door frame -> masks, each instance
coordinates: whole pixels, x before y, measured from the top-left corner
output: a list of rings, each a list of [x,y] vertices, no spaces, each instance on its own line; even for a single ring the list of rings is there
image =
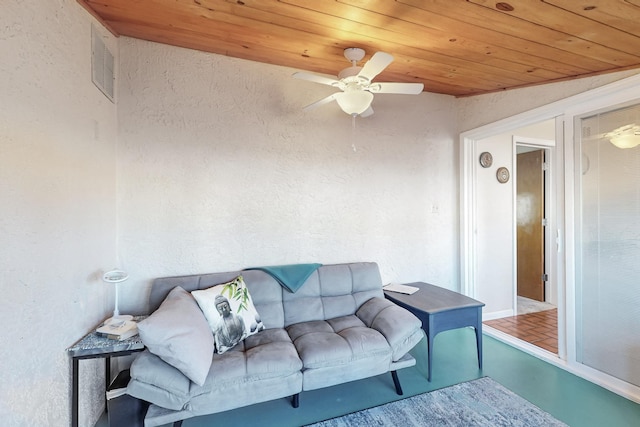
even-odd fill
[[[576,116],[623,103],[640,100],[640,73],[609,84],[470,130],[461,133],[459,141],[460,179],[460,289],[466,295],[475,297],[477,293],[475,278],[476,245],[475,234],[476,217],[474,173],[478,154],[475,149],[476,141],[547,120],[556,119],[556,151],[554,173],[556,180],[556,221],[554,233],[557,258],[559,346],[559,357],[514,338],[510,340],[508,336],[495,336],[511,345],[572,373],[604,387],[640,404],[640,388],[576,362],[575,288],[576,274],[575,267],[576,255],[574,222],[577,217],[574,204],[575,185],[574,176],[574,120]],[[484,332],[490,333],[487,327]]]
[[[547,222],[544,228],[544,272],[549,277],[544,286],[545,301],[558,305],[557,266],[557,256],[553,256],[553,232],[557,216],[555,210],[556,206],[555,197],[555,178],[554,173],[556,140],[551,140],[514,135],[512,138],[513,148],[514,181],[517,179],[517,146],[529,147],[544,150],[545,167],[544,172],[544,217]],[[517,245],[514,244],[514,265],[515,279],[513,285],[514,297],[513,308],[517,311],[517,260],[518,256]],[[513,222],[514,232],[514,238],[517,239],[517,220],[516,216],[517,202],[517,186],[514,185],[513,194],[514,218]]]
[[[477,142],[493,136],[513,132],[511,139],[512,165],[516,162],[516,144],[530,144],[549,150],[549,156],[552,169],[550,173],[552,179],[547,183],[549,187],[547,193],[552,214],[549,219],[550,224],[547,228],[549,233],[547,241],[550,246],[546,252],[550,257],[548,274],[555,279],[556,295],[557,299],[559,328],[563,318],[561,305],[564,305],[563,280],[563,272],[560,260],[560,251],[553,246],[561,247],[560,230],[563,226],[562,184],[564,175],[563,160],[563,142],[564,134],[562,117],[555,108],[542,107],[471,131],[462,133],[460,137],[461,174],[460,205],[460,263],[461,293],[477,299],[479,291],[476,279],[477,245],[476,235],[477,225],[476,197],[477,187],[474,179],[479,151],[476,147]],[[547,140],[540,138],[521,137],[516,134],[518,129],[551,120],[555,121],[555,140]],[[516,283],[517,246],[512,244],[512,272],[511,283],[513,294],[512,311],[517,306]],[[515,243],[516,230],[515,211],[517,192],[514,184],[512,192],[512,221],[511,225]],[[562,331],[559,331],[559,354],[563,357],[565,349],[560,340],[564,338]]]

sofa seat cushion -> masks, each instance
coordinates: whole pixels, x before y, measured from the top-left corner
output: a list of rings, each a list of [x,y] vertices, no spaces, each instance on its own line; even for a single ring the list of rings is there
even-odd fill
[[[182,410],[191,398],[190,390],[192,382],[179,370],[161,359],[161,358],[147,350],[137,355],[130,368],[131,379],[127,387],[127,393],[132,396],[155,404],[164,408],[175,410]]]
[[[228,388],[236,388],[240,385],[250,385],[250,383],[273,378],[284,378],[294,376],[302,370],[302,363],[291,340],[284,329],[268,329],[246,338],[245,340],[223,354],[213,353],[211,367],[205,382],[201,386],[191,381],[179,371],[147,351],[140,354],[133,363],[131,367],[132,380],[128,387],[127,392],[135,397],[148,401],[161,407],[176,410],[191,408],[190,401],[195,397],[215,392],[222,393]]]
[[[223,388],[229,383],[233,383],[238,381],[247,382],[276,377],[283,377],[302,370],[302,363],[290,338],[284,329],[266,329],[254,335],[248,337],[233,348],[222,354],[214,354],[209,376],[202,387],[193,384],[193,390],[195,394],[217,388]]]
[[[304,369],[312,369],[336,367],[347,365],[362,359],[373,358],[381,358],[386,359],[391,354],[391,350],[384,336],[379,332],[366,326],[356,315],[349,315],[328,320],[310,321],[290,325],[286,329],[293,342],[302,361]]]

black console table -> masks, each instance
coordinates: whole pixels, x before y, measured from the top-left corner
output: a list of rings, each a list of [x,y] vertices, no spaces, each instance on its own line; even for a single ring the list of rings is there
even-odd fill
[[[111,378],[111,357],[116,357],[128,355],[144,350],[144,345],[138,334],[132,337],[121,341],[117,341],[99,336],[95,331],[86,335],[79,341],[75,344],[67,349],[68,354],[72,359],[72,427],[78,427],[79,419],[79,361],[83,359],[105,358],[105,394]],[[137,321],[142,320],[145,316],[133,317]]]

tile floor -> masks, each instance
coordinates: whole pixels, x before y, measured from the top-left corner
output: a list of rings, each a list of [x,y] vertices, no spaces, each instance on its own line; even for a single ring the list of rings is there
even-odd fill
[[[501,331],[551,352],[557,354],[558,350],[557,319],[557,309],[553,309],[503,318],[482,322],[486,325]]]

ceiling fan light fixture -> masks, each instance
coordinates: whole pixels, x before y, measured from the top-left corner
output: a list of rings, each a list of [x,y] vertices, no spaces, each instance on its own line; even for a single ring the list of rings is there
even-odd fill
[[[374,97],[372,93],[362,90],[355,90],[353,91],[343,92],[336,97],[336,100],[342,110],[349,115],[359,115],[368,109]]]
[[[351,66],[342,70],[339,74],[337,80],[307,72],[295,72],[292,77],[326,85],[342,90],[304,107],[303,110],[307,111],[335,100],[343,111],[353,117],[357,116],[366,117],[374,114],[371,105],[375,93],[390,94],[411,94],[416,95],[422,93],[425,86],[421,83],[387,82],[372,83],[373,79],[381,73],[394,59],[392,55],[384,52],[376,52],[362,67],[356,66],[357,62],[363,58],[365,53],[363,49],[355,48],[349,48],[344,50],[344,56],[351,62]]]
[[[621,149],[626,149],[633,148],[640,145],[640,126],[634,124],[626,125],[616,129],[613,131],[605,135],[613,145]]]

